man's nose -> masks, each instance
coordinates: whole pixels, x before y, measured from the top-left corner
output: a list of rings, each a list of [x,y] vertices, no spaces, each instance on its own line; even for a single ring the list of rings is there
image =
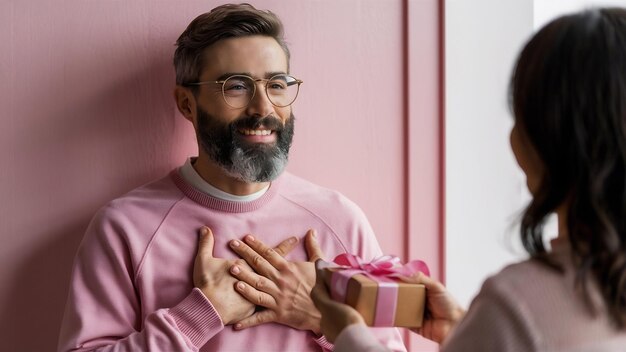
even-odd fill
[[[274,112],[274,106],[266,94],[265,81],[254,82],[257,84],[256,91],[249,104],[246,112],[249,116],[253,116],[264,117],[268,116]]]

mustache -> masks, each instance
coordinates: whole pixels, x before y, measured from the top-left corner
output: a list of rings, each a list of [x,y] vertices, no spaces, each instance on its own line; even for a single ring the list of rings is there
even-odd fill
[[[271,115],[261,118],[248,116],[239,118],[231,123],[231,130],[244,129],[256,129],[262,126],[268,129],[279,131],[284,129],[284,125],[281,120]]]

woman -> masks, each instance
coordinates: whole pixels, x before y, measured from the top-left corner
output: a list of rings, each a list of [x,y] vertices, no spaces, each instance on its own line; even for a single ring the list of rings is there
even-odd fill
[[[521,238],[532,259],[506,267],[498,274],[488,279],[466,313],[457,304],[442,284],[421,274],[404,280],[425,284],[427,291],[427,310],[423,327],[415,332],[442,344],[443,351],[626,351],[626,9],[614,8],[592,10],[558,18],[541,29],[525,46],[518,59],[510,85],[510,100],[515,119],[510,138],[513,151],[520,166],[527,177],[527,185],[533,196],[521,219]],[[322,330],[328,339],[336,343],[336,351],[359,350],[384,350],[369,334],[359,314],[351,307],[331,300],[318,270],[318,281],[311,295],[322,314]],[[559,233],[548,250],[544,247],[542,227],[548,215],[554,212],[558,215]]]

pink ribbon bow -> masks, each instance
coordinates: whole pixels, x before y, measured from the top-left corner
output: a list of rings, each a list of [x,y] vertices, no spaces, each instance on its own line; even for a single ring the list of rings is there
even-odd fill
[[[344,253],[337,256],[333,261],[335,263],[343,267],[360,270],[376,276],[396,277],[403,276],[410,276],[416,273],[421,272],[430,277],[428,266],[422,260],[414,260],[402,265],[399,257],[387,255],[375,258],[370,262],[364,262],[360,257],[350,254]]]
[[[334,259],[334,263],[339,265],[346,270],[334,272],[331,278],[331,294],[333,299],[341,302],[345,302],[347,291],[348,283],[351,277],[358,274],[362,274],[379,283],[378,284],[374,322],[373,326],[394,326],[398,292],[398,283],[392,278],[397,278],[401,276],[410,276],[421,271],[429,277],[429,270],[426,264],[420,260],[414,260],[402,265],[399,258],[394,256],[382,256],[376,258],[370,262],[365,262],[357,256],[349,254],[340,254]]]

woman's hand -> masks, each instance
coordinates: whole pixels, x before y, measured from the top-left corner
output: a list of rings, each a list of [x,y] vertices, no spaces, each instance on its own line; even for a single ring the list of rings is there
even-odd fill
[[[321,331],[329,342],[334,342],[341,331],[348,326],[352,324],[365,324],[360,314],[353,308],[345,304],[333,300],[329,295],[328,288],[325,283],[323,277],[324,273],[321,267],[325,263],[321,260],[317,260],[315,264],[316,270],[316,283],[311,292],[311,297],[315,305],[322,315],[320,323]]]
[[[443,284],[436,280],[431,278],[420,272],[410,277],[401,278],[405,282],[425,285],[426,291],[426,306],[423,324],[420,328],[415,328],[411,330],[430,340],[441,343],[452,329],[464,316],[465,312],[447,290]]]

